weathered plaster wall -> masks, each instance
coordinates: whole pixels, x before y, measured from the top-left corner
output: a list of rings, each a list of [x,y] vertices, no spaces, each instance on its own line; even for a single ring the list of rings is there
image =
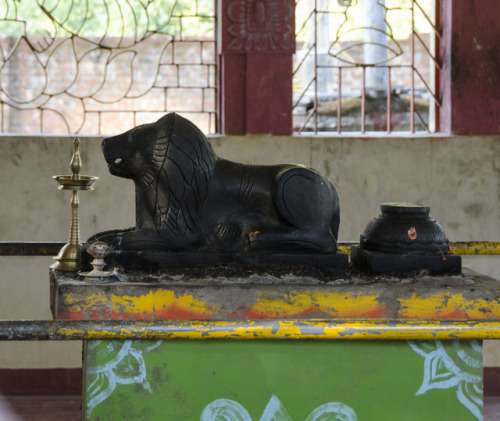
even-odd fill
[[[326,174],[337,187],[341,202],[341,216],[340,241],[356,240],[370,219],[378,215],[380,203],[388,201],[414,201],[431,205],[431,215],[441,223],[450,240],[500,240],[500,162],[500,136],[477,137],[393,138],[318,138],[254,135],[237,137],[213,137],[212,142],[219,156],[241,162],[265,164],[295,162],[310,166]],[[70,214],[70,193],[57,191],[57,183],[51,179],[52,175],[68,173],[72,149],[71,137],[2,137],[0,141],[0,241],[62,241],[67,240]],[[133,226],[135,217],[133,185],[130,181],[110,176],[100,152],[100,138],[82,138],[81,150],[83,162],[82,173],[100,176],[95,191],[80,193],[81,227],[83,239],[101,230]],[[0,261],[0,279],[2,283],[2,294],[0,300],[0,318],[50,319],[48,267],[51,262],[49,258],[36,257],[32,258],[2,257]],[[79,343],[12,343],[0,343],[0,367],[79,367],[81,360],[81,347]],[[499,258],[471,258],[466,260],[475,268],[500,278]],[[493,350],[484,359],[492,365],[499,351]]]
[[[219,154],[229,159],[266,164],[283,161],[297,162],[314,168],[325,174],[335,185],[339,193],[341,205],[341,217],[340,240],[356,240],[369,221],[380,213],[379,203],[391,201],[408,201],[425,203],[431,206],[431,215],[442,224],[450,240],[500,240],[500,213],[498,207],[500,196],[500,137],[408,138],[311,138],[248,136],[213,139],[213,142]]]

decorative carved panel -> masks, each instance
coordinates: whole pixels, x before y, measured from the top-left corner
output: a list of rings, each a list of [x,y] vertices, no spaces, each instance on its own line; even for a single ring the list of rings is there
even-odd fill
[[[294,52],[295,45],[294,32],[295,21],[294,10],[294,3],[288,0],[233,0],[223,2],[223,48],[223,53],[240,52],[248,53],[253,52],[261,53],[266,52]]]

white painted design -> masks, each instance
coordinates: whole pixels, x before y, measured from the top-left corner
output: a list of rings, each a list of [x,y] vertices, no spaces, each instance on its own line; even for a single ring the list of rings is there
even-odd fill
[[[203,411],[201,416],[200,421],[252,421],[248,411],[240,404],[234,400],[226,399],[217,399],[206,406]]]
[[[478,420],[482,420],[483,397],[482,382],[482,345],[477,341],[456,341],[448,342],[449,346],[445,348],[440,340],[435,341],[407,342],[415,352],[425,358],[424,365],[423,381],[416,395],[422,395],[433,389],[444,389],[455,388],[457,397],[460,403],[466,407]]]
[[[259,421],[292,421],[292,419],[281,402],[278,397],[273,394],[271,398],[266,406],[262,415]]]
[[[87,387],[87,415],[88,417],[96,406],[104,401],[112,394],[115,389],[117,384],[139,384],[147,391],[152,392],[146,374],[146,366],[143,358],[143,354],[151,351],[160,345],[161,341],[150,342],[146,341],[109,341],[105,348],[100,348],[102,340],[88,341],[88,354],[94,355],[97,361],[103,361],[101,365],[90,366],[88,372],[90,376],[94,375]]]
[[[227,399],[217,399],[206,406],[202,412],[200,421],[252,421],[248,411],[239,403],[233,400]],[[340,402],[330,402],[320,406],[312,411],[308,416],[305,421],[357,421],[357,416],[352,408]],[[292,419],[277,396],[272,395],[264,410],[262,415],[259,421],[292,421]]]
[[[338,402],[329,402],[317,408],[310,413],[306,420],[307,421],[325,421],[329,420],[348,421],[356,421],[357,419],[356,414],[352,408],[342,403]]]

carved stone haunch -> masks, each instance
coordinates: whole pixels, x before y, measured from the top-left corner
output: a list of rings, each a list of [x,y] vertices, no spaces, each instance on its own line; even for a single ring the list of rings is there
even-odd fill
[[[164,253],[169,263],[177,252],[184,262],[189,252],[196,252],[193,262],[199,264],[207,254],[213,256],[204,263],[217,263],[217,254],[224,256],[227,263],[228,255],[242,255],[262,252],[293,256],[279,262],[294,264],[293,255],[304,253],[336,254],[336,242],[339,226],[339,200],[334,186],[318,172],[300,165],[290,164],[265,166],[240,164],[217,157],[205,136],[194,124],[179,115],[171,113],[151,124],[142,125],[117,136],[105,139],[102,144],[104,156],[113,175],[131,179],[135,182],[136,204],[136,226],[129,229],[103,232],[92,237],[89,242],[100,240],[112,246],[115,254],[121,251],[130,256],[131,252],[148,250],[157,256],[168,250],[175,253]]]

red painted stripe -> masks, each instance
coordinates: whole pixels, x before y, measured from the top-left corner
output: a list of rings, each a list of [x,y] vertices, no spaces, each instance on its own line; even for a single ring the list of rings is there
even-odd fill
[[[483,367],[483,390],[484,396],[490,396],[500,397],[500,367]]]
[[[82,391],[82,368],[75,368],[67,369],[59,368],[57,369],[0,369],[0,394],[9,396],[20,395],[80,395]],[[500,367],[484,367],[484,396],[491,397],[500,397]]]
[[[51,368],[49,369],[0,369],[0,394],[9,396],[20,395],[26,396],[31,395],[81,395],[82,391],[82,368]]]

